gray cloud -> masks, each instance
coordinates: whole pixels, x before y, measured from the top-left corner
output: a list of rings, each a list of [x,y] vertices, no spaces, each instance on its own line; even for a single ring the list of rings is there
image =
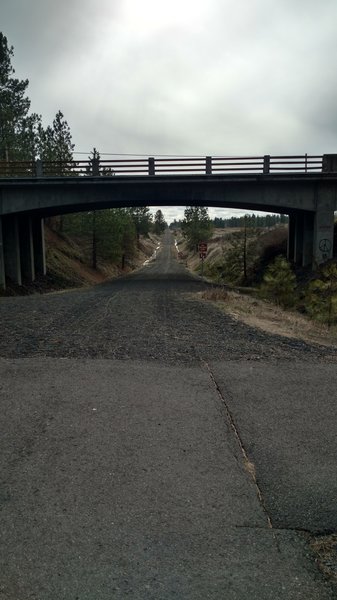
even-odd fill
[[[63,111],[72,129],[76,150],[87,152],[95,145],[101,152],[159,154],[215,154],[237,155],[275,153],[319,153],[336,151],[337,121],[335,106],[337,84],[334,67],[337,45],[335,30],[337,7],[335,0],[318,3],[313,0],[278,0],[271,5],[270,0],[173,0],[165,4],[152,0],[102,0],[98,5],[88,0],[60,0],[57,4],[49,0],[3,0],[0,10],[1,28],[15,48],[14,64],[19,77],[29,77],[32,109],[42,114],[48,123],[59,108]]]

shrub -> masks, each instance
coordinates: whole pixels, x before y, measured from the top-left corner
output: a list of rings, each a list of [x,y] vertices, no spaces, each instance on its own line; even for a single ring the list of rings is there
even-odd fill
[[[285,308],[289,308],[295,305],[296,301],[296,277],[292,270],[290,265],[286,259],[282,256],[278,256],[268,267],[263,278],[263,282],[260,289],[260,293],[263,298],[266,298]]]
[[[313,319],[326,323],[330,326],[332,324],[337,322],[337,263],[332,261],[323,266],[318,273],[318,277],[310,282],[305,297],[305,307],[308,313]]]

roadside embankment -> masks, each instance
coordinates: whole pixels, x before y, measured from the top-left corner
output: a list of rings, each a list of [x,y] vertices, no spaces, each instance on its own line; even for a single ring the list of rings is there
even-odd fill
[[[115,278],[139,268],[154,255],[159,243],[159,237],[153,234],[146,236],[141,236],[132,254],[114,262],[97,257],[97,269],[92,268],[92,250],[87,238],[75,237],[70,237],[45,226],[46,261],[47,265],[47,274],[36,278],[34,282],[24,282],[21,287],[8,280],[6,291],[0,291],[0,296],[7,296],[28,295],[36,293],[46,293],[65,289],[87,287],[100,283],[106,280]]]
[[[204,266],[204,280],[214,285],[203,292],[199,292],[195,295],[200,301],[213,304],[223,312],[236,320],[265,332],[320,345],[329,347],[335,351],[337,347],[337,325],[333,323],[320,322],[309,317],[303,307],[306,300],[303,290],[307,282],[299,282],[298,295],[304,297],[290,309],[285,309],[281,305],[261,297],[259,286],[261,277],[268,266],[268,257],[272,259],[275,253],[283,242],[284,228],[279,227],[257,233],[251,247],[255,249],[256,280],[251,285],[245,286],[236,285],[226,279],[222,274],[228,272],[225,262],[231,259],[229,252],[237,242],[240,229],[216,230],[208,244],[208,251]],[[185,239],[177,232],[175,243],[178,258],[191,272],[201,274],[201,261],[197,252],[189,249]],[[247,262],[253,259],[249,256]],[[223,266],[223,270],[217,268]]]

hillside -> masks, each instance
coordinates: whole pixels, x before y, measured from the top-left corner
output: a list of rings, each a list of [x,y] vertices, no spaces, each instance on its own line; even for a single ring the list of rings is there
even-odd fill
[[[152,256],[159,242],[158,236],[151,234],[147,237],[141,235],[134,256],[125,261],[124,269],[121,265],[98,259],[98,266],[96,270],[92,268],[90,264],[91,259],[87,239],[79,237],[73,238],[57,232],[45,225],[46,260],[47,264],[47,276],[38,276],[33,283],[24,281],[21,287],[8,280],[6,292],[0,291],[1,296],[27,295],[37,293],[46,293],[64,289],[86,287],[100,283],[111,278],[115,278],[139,268],[147,260]]]
[[[314,321],[303,310],[303,303],[291,310],[285,310],[281,306],[262,298],[259,292],[259,287],[266,269],[278,254],[284,254],[286,249],[287,228],[283,226],[269,228],[252,233],[249,241],[247,263],[250,267],[248,281],[242,287],[242,255],[238,256],[237,240],[242,240],[242,230],[238,228],[215,229],[212,237],[208,244],[208,250],[203,269],[205,280],[216,285],[203,292],[199,292],[195,297],[202,302],[210,302],[237,321],[257,329],[284,337],[336,348],[337,340],[337,326]],[[201,261],[197,252],[188,249],[186,241],[177,230],[176,241],[176,247],[178,258],[191,271],[201,274]],[[232,260],[239,275],[236,284],[225,279],[224,274],[233,272],[225,264]],[[297,271],[297,280],[299,287],[304,286],[312,274],[308,271],[301,269]]]

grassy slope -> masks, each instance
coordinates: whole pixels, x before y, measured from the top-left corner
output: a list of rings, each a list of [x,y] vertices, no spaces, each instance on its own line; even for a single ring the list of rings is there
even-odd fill
[[[150,257],[158,243],[158,237],[151,234],[149,238],[140,238],[139,247],[134,257],[128,261],[124,270],[119,266],[106,262],[98,261],[98,270],[92,269],[88,255],[87,242],[78,238],[75,240],[60,234],[45,226],[45,234],[47,269],[47,275],[43,277],[38,277],[34,283],[24,282],[20,287],[8,281],[6,292],[0,291],[0,295],[25,295],[33,293],[45,293],[63,289],[79,287],[87,287],[101,282],[107,279],[116,277],[140,267],[146,259]]]
[[[311,343],[316,343],[336,348],[337,342],[337,326],[328,327],[327,325],[316,323],[306,316],[295,311],[285,310],[274,304],[256,297],[255,289],[250,287],[250,295],[239,293],[240,288],[230,291],[218,286],[196,295],[202,301],[213,302],[222,310],[234,318],[244,322],[250,326],[255,327],[267,332],[298,339]],[[287,232],[286,228],[280,227],[265,231],[259,238],[259,244],[257,251],[264,250],[264,259],[260,266],[261,273],[256,274],[260,278],[269,261],[273,260],[274,256],[279,253],[279,249],[284,243]],[[224,253],[230,246],[233,233],[239,230],[231,229],[215,229],[211,240],[208,245],[208,254],[205,262],[210,268],[217,260],[222,258]],[[194,252],[188,251],[186,243],[179,233],[177,236],[178,248],[182,255],[181,259],[191,271],[200,272],[200,257]]]

